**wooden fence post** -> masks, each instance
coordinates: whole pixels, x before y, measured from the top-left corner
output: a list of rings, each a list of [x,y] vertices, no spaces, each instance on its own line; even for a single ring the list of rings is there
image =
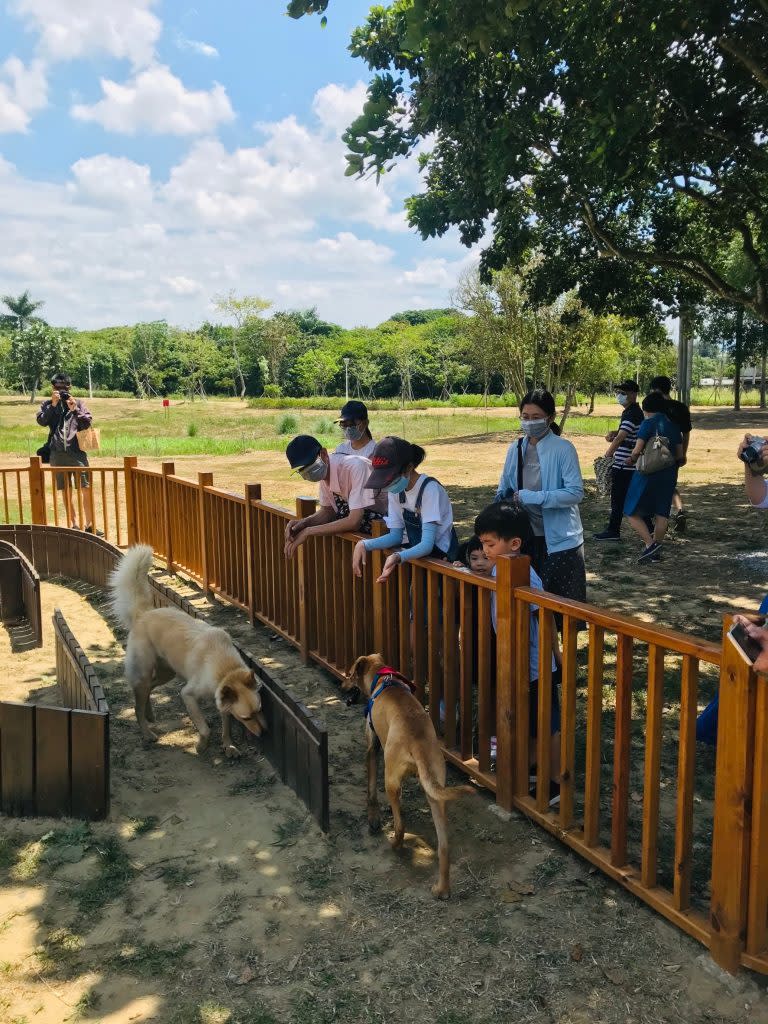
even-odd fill
[[[719,690],[719,705],[716,761],[710,916],[710,952],[716,963],[727,972],[738,972],[746,938],[750,864],[752,777],[754,760],[756,681],[754,671],[727,635],[731,620],[727,615],[724,620],[722,656]]]
[[[262,489],[260,484],[247,484],[245,488],[246,510],[246,563],[249,621],[253,627],[256,622],[256,612],[257,602],[255,590],[256,582],[255,559],[260,555],[254,525],[254,518],[251,507],[251,501],[260,501],[262,496]]]
[[[507,811],[513,808],[513,796],[518,790],[515,766],[516,687],[515,682],[515,637],[523,633],[517,628],[516,615],[530,616],[528,605],[513,601],[515,588],[530,585],[530,560],[526,557],[505,557],[498,558],[496,565],[496,729],[497,752],[496,759],[496,803]]]
[[[367,564],[366,572],[371,574],[373,621],[373,631],[374,651],[382,653],[385,658],[385,627],[386,623],[385,608],[386,593],[384,587],[376,582],[382,571],[387,552],[383,550],[374,550],[367,553]],[[373,520],[372,525],[372,537],[382,536],[387,531],[384,522],[380,520]]]
[[[309,664],[309,630],[308,621],[307,564],[308,552],[306,543],[300,545],[296,553],[298,578],[298,636],[301,657],[304,664]],[[296,501],[297,518],[305,518],[313,514],[317,509],[317,503],[315,499],[299,497]],[[334,586],[340,586],[340,581],[334,581]]]
[[[41,461],[39,456],[31,456],[29,460],[29,467],[28,471],[31,505],[31,520],[34,525],[47,525],[47,519],[45,495],[45,484]]]
[[[165,557],[167,568],[169,572],[173,572],[173,560],[170,507],[170,494],[169,477],[175,474],[175,466],[173,462],[168,461],[161,464],[163,499],[163,517],[164,529]]]
[[[209,472],[198,472],[198,526],[201,554],[201,583],[207,597],[210,597],[210,586],[207,537],[208,533],[205,514],[205,501],[204,488],[213,486],[213,474]]]
[[[139,539],[138,534],[135,501],[136,496],[133,473],[137,466],[138,461],[136,456],[127,456],[123,458],[125,499],[127,522],[127,536],[128,546],[136,545]]]

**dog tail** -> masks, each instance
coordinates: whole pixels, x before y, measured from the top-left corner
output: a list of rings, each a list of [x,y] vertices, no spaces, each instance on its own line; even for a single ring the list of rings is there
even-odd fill
[[[110,575],[108,585],[111,596],[110,604],[112,612],[120,624],[126,629],[130,629],[139,615],[153,607],[152,592],[147,575],[153,563],[153,549],[147,545],[136,545],[127,550],[114,570]]]
[[[415,758],[419,778],[422,786],[429,797],[434,800],[441,801],[455,800],[465,795],[476,794],[475,788],[467,785],[448,787],[440,785],[427,759],[421,756]]]

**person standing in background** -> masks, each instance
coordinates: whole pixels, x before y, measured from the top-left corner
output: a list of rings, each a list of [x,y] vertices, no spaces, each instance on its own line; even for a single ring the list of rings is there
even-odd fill
[[[618,429],[607,434],[606,439],[610,444],[604,455],[613,459],[611,471],[610,517],[607,527],[602,531],[593,535],[593,539],[600,541],[619,541],[626,497],[633,476],[636,471],[634,463],[627,460],[634,447],[638,430],[644,420],[643,412],[637,400],[638,394],[638,385],[629,379],[616,387],[616,400],[622,408]]]
[[[684,403],[671,398],[671,381],[669,377],[660,375],[653,378],[650,383],[650,391],[659,391],[667,400],[667,416],[680,430],[683,440],[683,459],[679,465],[684,465],[687,460],[687,454],[692,428],[692,424],[689,407]],[[687,526],[687,516],[678,488],[676,488],[673,497],[673,514],[670,524],[673,530],[678,534],[683,534]]]
[[[344,434],[344,439],[335,450],[335,454],[353,455],[370,458],[376,445],[369,428],[368,410],[364,403],[357,400],[349,400],[342,408],[337,422]]]

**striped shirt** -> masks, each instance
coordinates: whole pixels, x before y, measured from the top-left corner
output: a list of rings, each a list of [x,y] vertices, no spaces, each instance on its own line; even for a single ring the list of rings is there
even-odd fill
[[[613,455],[613,468],[635,471],[634,464],[627,465],[627,460],[635,446],[639,426],[644,422],[644,414],[639,404],[636,402],[624,408],[618,429],[627,435]]]

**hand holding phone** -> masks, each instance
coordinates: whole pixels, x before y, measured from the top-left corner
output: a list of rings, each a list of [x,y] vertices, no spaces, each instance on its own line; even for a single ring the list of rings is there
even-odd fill
[[[734,622],[727,634],[739,650],[743,657],[752,665],[760,658],[763,653],[763,648],[759,642],[750,634],[741,622]]]

